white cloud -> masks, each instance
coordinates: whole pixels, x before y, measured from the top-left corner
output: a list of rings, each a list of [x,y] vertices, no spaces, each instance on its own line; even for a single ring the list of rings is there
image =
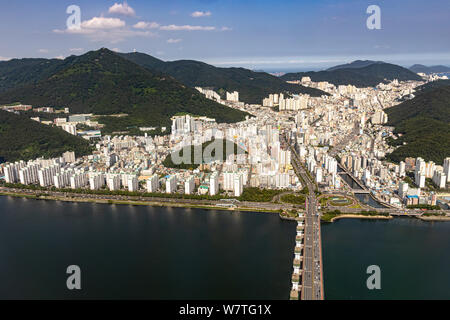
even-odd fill
[[[69,51],[72,52],[81,52],[85,50],[82,48],[70,48]]]
[[[81,22],[81,28],[92,29],[111,29],[123,27],[127,24],[123,20],[116,18],[95,17],[89,20]]]
[[[115,52],[121,52],[121,50],[120,49],[116,47],[117,48],[112,48],[111,50]]]
[[[195,18],[204,17],[206,17],[211,16],[211,12],[209,11],[203,12],[205,11],[196,11],[192,13],[191,16]]]
[[[202,26],[182,25],[175,25],[171,24],[173,25],[162,26],[161,25],[160,30],[173,31],[212,31],[216,30],[216,28],[212,26]]]
[[[118,14],[128,16],[135,16],[135,10],[126,3],[128,2],[123,2],[125,3],[116,3],[112,6],[109,8],[108,12],[111,14]]]
[[[50,51],[47,49],[39,49],[38,52],[41,53],[47,53]]]
[[[155,22],[150,22],[140,21],[134,25],[133,26],[134,28],[139,29],[155,29],[159,27],[160,26],[159,24]]]
[[[53,58],[56,59],[63,60],[66,58],[64,56],[60,55]]]
[[[64,30],[58,30],[60,29],[52,30],[56,33],[82,34],[94,34],[102,30],[108,30],[121,28],[125,27],[126,23],[122,20],[117,18],[94,17],[89,20],[82,21],[79,28],[68,28]]]
[[[7,61],[11,59],[11,58],[4,57],[0,56],[0,61]]]
[[[125,21],[117,18],[94,17],[94,18],[82,22],[80,28],[73,28],[62,30],[57,29],[52,31],[56,33],[65,34],[74,34],[83,35],[94,41],[106,41],[114,44],[125,40],[126,38],[139,36],[142,37],[155,37],[156,34],[146,30],[132,30],[131,28],[127,27]]]
[[[374,49],[388,49],[391,47],[388,45],[376,45],[375,44]]]
[[[221,31],[231,31],[232,29],[233,28],[225,27],[225,26],[221,28]]]
[[[182,41],[182,39],[173,39],[171,38],[167,40],[167,43],[173,44],[178,43]]]

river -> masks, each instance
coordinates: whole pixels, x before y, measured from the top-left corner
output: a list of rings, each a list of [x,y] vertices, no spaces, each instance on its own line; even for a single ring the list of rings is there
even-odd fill
[[[322,223],[323,262],[324,266],[325,294],[325,299],[450,299],[450,222],[427,222],[412,218],[397,218],[390,220],[343,219],[332,223]],[[376,265],[380,267],[381,273],[381,290],[369,290],[366,285],[366,281],[369,276],[366,272],[369,265]]]
[[[64,202],[25,199],[0,196],[0,299],[75,299],[79,298],[134,299],[288,299],[289,295],[296,224],[290,221],[281,220],[276,214],[252,213],[239,213],[194,209]],[[70,265],[78,265],[81,270],[81,291],[69,291],[66,287],[66,268]]]
[[[370,206],[374,208],[385,208],[387,207],[372,198],[369,194],[363,193],[355,193],[355,196],[360,202]],[[339,175],[352,189],[357,190],[363,190],[348,174],[344,173]],[[339,166],[338,168],[338,172],[342,172],[343,171]]]

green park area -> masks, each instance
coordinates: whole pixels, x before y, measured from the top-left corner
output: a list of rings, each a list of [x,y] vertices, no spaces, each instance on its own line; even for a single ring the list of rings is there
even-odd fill
[[[323,196],[319,200],[322,207],[328,205],[337,207],[340,206],[348,206],[353,204],[354,203],[353,199],[343,196]]]
[[[281,196],[280,200],[285,203],[289,203],[294,204],[301,205],[305,203],[306,197],[304,194],[286,194]]]

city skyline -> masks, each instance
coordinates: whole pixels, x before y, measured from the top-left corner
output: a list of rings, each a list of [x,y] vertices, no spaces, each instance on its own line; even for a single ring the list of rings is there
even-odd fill
[[[435,0],[424,4],[419,1],[397,1],[393,3],[382,1],[355,1],[340,3],[329,1],[317,1],[313,3],[302,1],[282,1],[275,4],[268,1],[171,1],[167,3],[142,1],[97,1],[93,4],[87,1],[52,3],[48,1],[39,1],[32,3],[18,1],[13,4],[3,3],[4,10],[0,13],[2,28],[11,30],[3,36],[0,46],[0,60],[29,57],[60,58],[80,54],[103,47],[122,52],[136,51],[146,53],[166,61],[184,59],[200,60],[221,67],[237,66],[253,69],[289,69],[293,70],[320,69],[359,59],[380,60],[405,66],[419,63],[428,65],[437,64],[450,64],[450,46],[447,40],[450,24],[444,10],[434,10],[438,6],[446,6],[445,1]],[[381,12],[381,30],[369,30],[365,23],[369,16],[366,12],[369,5],[379,5]],[[66,22],[70,15],[66,11],[71,4],[80,7],[81,29],[76,31],[67,29]],[[22,16],[20,20],[11,17]]]
[[[13,4],[1,0],[0,24],[2,31],[0,51],[0,299],[100,300],[136,299],[175,300],[171,304],[163,303],[165,317],[241,315],[270,315],[271,300],[449,299],[450,233],[450,56],[448,0],[395,0],[307,0],[165,0],[33,1],[16,0]],[[228,304],[227,299],[266,301],[270,304]],[[223,300],[223,306],[206,306],[210,301]],[[296,315],[300,315],[296,302],[289,304]]]

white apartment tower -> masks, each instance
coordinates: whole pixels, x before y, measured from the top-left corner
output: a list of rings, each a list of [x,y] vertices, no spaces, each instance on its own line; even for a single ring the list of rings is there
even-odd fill
[[[152,193],[154,193],[158,191],[159,183],[159,178],[157,174],[153,174],[147,181],[147,192]]]
[[[238,197],[242,195],[243,191],[243,178],[241,173],[237,174],[236,174],[234,178],[234,196]]]
[[[187,178],[185,182],[185,194],[193,194],[195,186],[194,178],[195,177],[191,176]]]
[[[444,159],[444,164],[443,166],[444,170],[444,174],[445,174],[447,178],[447,182],[450,182],[450,157],[446,157],[448,158]]]
[[[139,187],[139,184],[138,179],[136,175],[130,175],[129,174],[127,183],[128,187],[128,191],[130,192],[134,192],[138,191]]]
[[[213,196],[219,193],[219,179],[218,174],[219,173],[215,172],[210,176],[210,186],[209,191],[211,196]]]
[[[176,192],[177,182],[176,176],[175,175],[171,175],[166,181],[166,193],[172,193]]]

